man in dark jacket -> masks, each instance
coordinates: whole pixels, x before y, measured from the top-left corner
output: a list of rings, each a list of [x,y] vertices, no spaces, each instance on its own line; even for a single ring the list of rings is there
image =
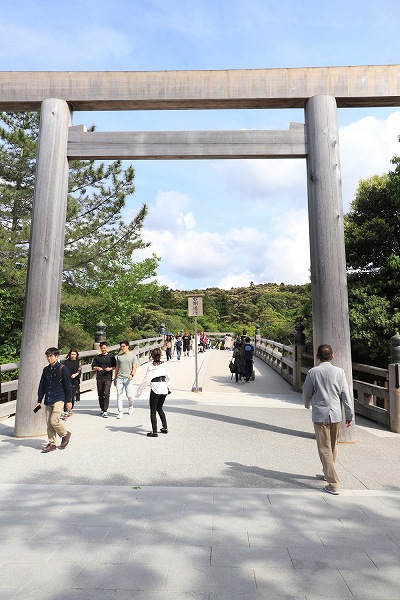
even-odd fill
[[[245,369],[245,374],[246,382],[249,382],[253,371],[254,348],[250,341],[250,337],[246,336],[243,348],[244,353]]]
[[[61,413],[64,409],[64,402],[68,411],[72,409],[72,389],[70,375],[68,368],[59,362],[60,351],[56,348],[52,347],[47,349],[45,353],[49,364],[43,371],[39,385],[38,392],[38,400],[36,407],[40,407],[43,399],[46,410],[47,431],[49,442],[42,450],[43,454],[56,450],[56,436],[57,434],[62,438],[60,447],[64,448],[68,445],[71,433],[67,431],[60,419]]]
[[[100,349],[100,353],[94,359],[92,363],[92,368],[96,373],[97,387],[99,403],[101,411],[99,415],[107,419],[108,415],[108,410],[110,398],[110,392],[113,376],[113,371],[117,365],[115,356],[108,353],[108,345],[106,341],[102,341],[99,345]]]

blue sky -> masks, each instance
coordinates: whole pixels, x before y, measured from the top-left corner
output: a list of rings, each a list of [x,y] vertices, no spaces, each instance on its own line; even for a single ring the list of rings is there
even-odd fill
[[[398,63],[400,58],[399,24],[400,10],[398,0],[340,0],[333,3],[323,0],[273,0],[73,0],[67,3],[44,0],[14,1],[2,5],[2,34],[0,38],[0,71],[171,70],[280,68]],[[128,200],[125,215],[128,219],[144,201],[151,208],[142,235],[152,244],[149,250],[162,257],[157,279],[170,287],[186,290],[216,286],[228,289],[251,283],[306,283],[309,278],[309,255],[305,160],[217,160],[198,161],[135,161],[136,193]],[[391,157],[400,154],[400,107],[389,109],[341,109],[338,113],[339,121],[344,211],[348,210],[360,179],[389,170]],[[304,122],[303,110],[100,112],[74,114],[74,124],[95,124],[98,131],[136,130],[287,129],[291,121]],[[136,258],[143,259],[148,252],[138,252]]]

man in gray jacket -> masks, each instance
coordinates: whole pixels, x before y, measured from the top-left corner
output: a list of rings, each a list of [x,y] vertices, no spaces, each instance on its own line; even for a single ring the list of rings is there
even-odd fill
[[[334,357],[331,346],[324,344],[318,347],[317,358],[320,362],[318,366],[309,370],[303,386],[303,398],[305,406],[308,410],[312,406],[312,416],[319,455],[322,463],[324,476],[328,484],[324,489],[328,494],[339,495],[340,481],[335,467],[338,440],[342,418],[342,405],[344,408],[346,425],[351,426],[353,417],[352,405],[344,370],[331,364]]]

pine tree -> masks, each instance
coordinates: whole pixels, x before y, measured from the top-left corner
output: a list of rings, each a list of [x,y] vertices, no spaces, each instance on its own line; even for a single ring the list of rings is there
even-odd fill
[[[127,198],[134,193],[134,167],[123,168],[121,162],[70,161],[65,243],[63,285],[63,297],[90,292],[100,284],[107,285],[126,272],[126,265],[131,264],[133,250],[145,247],[140,234],[147,211],[147,205],[142,205],[132,221],[126,222],[121,217]],[[0,345],[0,356],[10,355],[10,348],[15,347],[18,354],[22,321],[22,314],[29,246],[30,223],[33,199],[37,148],[39,131],[39,113],[30,112],[26,113],[0,113],[0,298],[3,317]]]

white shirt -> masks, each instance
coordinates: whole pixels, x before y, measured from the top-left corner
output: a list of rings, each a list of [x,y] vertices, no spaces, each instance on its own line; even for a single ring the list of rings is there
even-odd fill
[[[167,394],[171,381],[166,363],[164,361],[159,365],[155,365],[152,363],[149,365],[145,376],[142,382],[139,386],[135,394],[135,397],[138,398],[141,394],[147,385],[150,384],[152,391],[157,394]],[[157,377],[165,376],[166,380],[164,381],[153,381],[151,380]]]

